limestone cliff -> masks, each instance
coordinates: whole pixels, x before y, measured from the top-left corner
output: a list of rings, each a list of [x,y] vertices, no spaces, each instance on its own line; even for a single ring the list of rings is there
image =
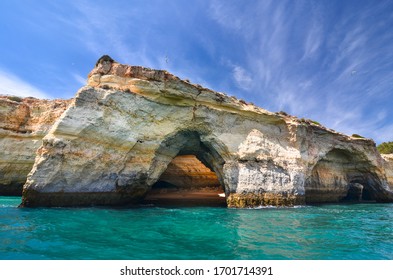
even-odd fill
[[[21,195],[23,184],[25,183],[27,175],[33,167],[37,149],[42,145],[41,140],[53,124],[65,110],[69,102],[64,100],[41,100],[33,98],[21,98],[13,96],[0,96],[0,195]]]
[[[354,138],[336,132],[309,121],[301,120],[283,113],[272,113],[245,102],[182,80],[165,71],[119,64],[107,56],[103,56],[89,75],[88,85],[80,89],[71,105],[44,137],[33,167],[24,186],[23,206],[60,206],[113,205],[138,203],[147,196],[157,182],[166,180],[171,171],[165,171],[177,155],[194,156],[216,175],[229,207],[253,207],[261,205],[291,205],[311,203],[338,202],[348,200],[393,201],[391,174],[385,168],[391,168],[376,150],[375,143],[369,139]],[[177,178],[177,182],[185,179]]]
[[[382,154],[382,158],[383,157],[385,161],[384,162],[385,169],[388,183],[390,187],[390,190],[393,191],[393,154]]]

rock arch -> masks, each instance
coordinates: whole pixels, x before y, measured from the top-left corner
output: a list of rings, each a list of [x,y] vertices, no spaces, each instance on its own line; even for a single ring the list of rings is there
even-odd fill
[[[161,143],[155,153],[155,156],[150,168],[149,174],[151,174],[147,180],[147,185],[150,187],[146,193],[147,197],[155,186],[162,181],[160,180],[162,175],[171,176],[170,174],[165,173],[168,167],[177,159],[177,164],[182,164],[182,160],[187,160],[192,163],[201,165],[196,169],[201,169],[204,167],[216,175],[217,184],[221,187],[221,192],[229,193],[226,187],[225,187],[223,167],[225,163],[224,157],[220,155],[226,151],[226,149],[224,144],[214,140],[209,136],[194,130],[183,130],[169,134]],[[166,178],[166,183],[173,181],[181,181],[174,178]],[[188,186],[180,186],[177,183],[177,187],[181,187],[184,192]],[[214,182],[209,183],[214,185]],[[194,184],[194,186],[201,184]]]
[[[358,151],[350,151],[338,148],[334,148],[328,152],[325,156],[318,161],[311,171],[311,176],[306,180],[305,187],[305,193],[306,203],[323,203],[347,201],[375,201],[380,199],[380,193],[384,192],[383,183],[377,167],[373,165],[367,156]]]
[[[80,89],[68,108],[46,134],[37,152],[37,157],[24,185],[22,206],[32,207],[43,206],[76,206],[138,204],[163,174],[172,160],[177,156],[190,155],[217,175],[217,179],[225,191],[228,207],[257,207],[263,205],[285,206],[303,204],[307,195],[307,202],[332,202],[355,198],[382,201],[393,201],[392,187],[387,186],[392,174],[390,165],[384,163],[371,139],[356,138],[338,133],[313,122],[291,116],[285,113],[273,113],[246,102],[183,80],[165,71],[120,64],[107,57],[102,57],[89,75],[88,85]],[[329,151],[332,146],[339,147]],[[325,155],[317,162],[320,155]]]

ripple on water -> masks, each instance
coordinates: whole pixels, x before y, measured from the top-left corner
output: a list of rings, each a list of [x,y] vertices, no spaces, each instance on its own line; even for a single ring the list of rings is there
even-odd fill
[[[16,208],[20,203],[20,198],[10,197],[1,197],[0,202],[0,259],[393,259],[393,204],[365,204],[310,206],[285,208],[235,209],[201,207],[173,208],[144,207],[131,209],[114,209],[98,208],[34,209]]]

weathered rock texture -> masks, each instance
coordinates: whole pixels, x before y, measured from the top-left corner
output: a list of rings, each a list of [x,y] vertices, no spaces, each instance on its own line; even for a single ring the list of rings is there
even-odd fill
[[[156,183],[164,182],[168,183],[178,188],[182,188],[191,189],[209,187],[216,188],[220,189],[221,187],[216,174],[211,170],[207,167],[193,155],[179,155],[172,160],[169,164],[167,168],[164,172],[160,177],[160,180]]]
[[[389,187],[390,185],[390,190],[393,191],[393,154],[383,154],[382,157],[383,157],[385,161],[384,163],[387,179]]]
[[[71,105],[45,136],[24,188],[22,206],[62,206],[113,205],[138,203],[147,195],[154,184],[167,176],[165,171],[176,155],[193,155],[216,174],[218,180],[225,193],[228,207],[253,207],[263,205],[289,205],[357,200],[393,201],[393,193],[391,187],[391,166],[380,156],[372,140],[350,137],[325,128],[319,125],[284,114],[272,113],[232,97],[183,81],[167,72],[140,67],[121,65],[104,55],[89,75],[88,85],[80,89]]]
[[[156,183],[152,187],[145,197],[144,203],[159,205],[217,205],[225,205],[224,189],[220,184],[217,175],[193,155],[178,155],[170,162],[167,168]]]
[[[0,191],[0,195],[21,195],[23,184],[25,183],[27,175],[33,167],[37,149],[42,145],[41,140],[53,124],[65,110],[70,101],[62,100],[41,100],[33,98],[21,98],[13,96],[0,96]]]

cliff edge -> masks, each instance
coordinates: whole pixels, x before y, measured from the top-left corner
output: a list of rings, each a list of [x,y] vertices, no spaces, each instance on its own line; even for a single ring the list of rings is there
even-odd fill
[[[33,166],[37,150],[42,144],[41,140],[61,114],[64,112],[70,101],[66,100],[41,100],[29,97],[23,98],[12,96],[0,95],[0,195],[21,195],[23,186],[26,181],[26,178]]]
[[[381,157],[371,139],[357,138],[338,133],[311,121],[301,119],[282,113],[272,113],[246,102],[183,80],[165,71],[119,64],[108,56],[103,56],[89,75],[88,84],[79,90],[67,109],[44,136],[33,166],[24,186],[22,205],[27,207],[46,206],[78,206],[139,204],[152,194],[168,192],[167,186],[185,193],[191,190],[195,193],[202,193],[201,181],[210,186],[218,187],[228,207],[256,207],[264,205],[286,206],[349,201],[366,201],[393,202],[393,196],[391,176],[392,172],[391,165]],[[192,186],[186,189],[181,182]]]

